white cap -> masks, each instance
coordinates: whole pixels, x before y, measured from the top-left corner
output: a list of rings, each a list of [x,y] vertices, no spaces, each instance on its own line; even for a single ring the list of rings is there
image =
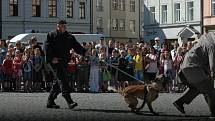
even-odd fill
[[[155,37],[154,41],[155,40],[160,40],[160,38],[159,37]]]

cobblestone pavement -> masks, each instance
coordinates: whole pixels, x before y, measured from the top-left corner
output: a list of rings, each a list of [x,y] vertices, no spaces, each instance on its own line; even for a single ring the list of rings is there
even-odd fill
[[[89,93],[72,93],[71,95],[74,99],[79,104],[76,108],[72,110],[68,109],[66,103],[60,94],[55,102],[60,105],[62,109],[49,109],[45,108],[48,95],[48,93],[4,93],[0,93],[0,121],[149,121],[208,121],[212,121],[215,119],[209,119],[208,117],[210,113],[206,103],[202,95],[198,96],[191,104],[186,106],[186,115],[182,114],[175,109],[172,104],[181,94],[178,93],[174,94],[162,93],[158,99],[153,104],[154,110],[160,113],[160,116],[152,116],[149,112],[146,106],[142,111],[143,114],[139,115],[130,112],[122,98],[120,94],[114,93],[99,93],[95,94]]]

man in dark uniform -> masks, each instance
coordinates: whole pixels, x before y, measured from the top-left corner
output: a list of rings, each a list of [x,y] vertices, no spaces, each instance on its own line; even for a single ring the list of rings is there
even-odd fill
[[[181,97],[173,103],[176,108],[182,113],[185,113],[184,106],[182,105],[186,104],[190,104],[195,97],[200,94],[203,94],[208,105],[211,113],[211,117],[214,118],[215,116],[215,97],[214,80],[215,74],[214,76],[215,70],[215,33],[209,33],[204,35],[198,40],[198,41],[185,55],[184,60],[180,68],[179,75],[180,80],[188,86],[186,93],[184,93],[182,97]]]
[[[70,34],[67,30],[66,25],[67,24],[66,21],[62,20],[58,22],[57,26],[57,30],[52,32],[48,33],[47,37],[46,46],[46,58],[47,64],[48,62],[56,73],[58,78],[59,79],[54,79],[52,89],[51,89],[49,97],[48,96],[47,108],[60,108],[60,106],[56,105],[54,101],[57,97],[60,92],[62,92],[62,95],[65,99],[67,103],[69,108],[72,109],[77,106],[77,103],[73,101],[70,95],[68,80],[67,75],[67,68],[68,62],[70,58],[70,50],[73,48],[75,52],[79,54],[84,56],[86,52],[86,51],[77,41],[74,36]]]

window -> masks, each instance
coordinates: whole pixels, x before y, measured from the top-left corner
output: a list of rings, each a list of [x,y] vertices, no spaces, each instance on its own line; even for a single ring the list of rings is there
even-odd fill
[[[193,1],[191,2],[187,2],[187,19],[188,21],[192,21],[194,16],[194,6]]]
[[[117,31],[118,29],[118,20],[117,19],[113,19],[112,22],[112,26],[114,31]]]
[[[79,9],[79,15],[80,19],[85,19],[85,2],[80,2]]]
[[[155,23],[155,7],[150,7],[150,21],[152,24]]]
[[[73,18],[73,1],[69,0],[67,0],[67,9],[66,7],[67,11],[67,17],[69,18]]]
[[[212,16],[215,16],[215,0],[212,0]]]
[[[135,1],[130,1],[130,12],[135,12]]]
[[[102,28],[103,22],[102,17],[97,17],[97,28]]]
[[[103,21],[102,17],[97,17],[97,32],[99,33],[103,33]]]
[[[57,15],[57,1],[55,0],[49,0],[49,17],[56,17]]]
[[[162,5],[162,23],[167,23],[167,5]]]
[[[97,12],[98,11],[103,11],[102,0],[97,0],[96,3]]]
[[[41,0],[32,0],[32,16],[35,17],[40,17],[41,13]]]
[[[175,14],[174,18],[175,22],[179,22],[180,20],[180,3],[175,3],[174,6],[174,16]]]
[[[120,31],[125,31],[125,20],[124,19],[120,19],[119,22],[119,27]]]
[[[131,32],[135,32],[135,20],[130,20],[129,25],[129,27]]]
[[[9,3],[9,12],[10,16],[18,16],[18,0],[10,0]]]
[[[112,3],[113,10],[118,10],[118,1],[117,0],[113,0]]]
[[[125,11],[125,0],[119,0],[119,8],[121,11]]]

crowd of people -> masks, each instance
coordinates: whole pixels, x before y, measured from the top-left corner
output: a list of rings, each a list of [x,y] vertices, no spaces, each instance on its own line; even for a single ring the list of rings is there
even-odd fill
[[[177,76],[177,72],[185,54],[194,44],[191,42],[184,43],[179,47],[177,40],[170,48],[166,42],[162,42],[158,37],[156,37],[153,44],[146,42],[133,43],[130,41],[126,43],[117,42],[112,40],[106,41],[102,38],[99,43],[91,42],[85,42],[81,44],[87,51],[87,56],[81,56],[75,53],[75,51],[71,49],[70,53],[71,57],[67,69],[69,77],[69,85],[72,92],[76,91],[79,92],[110,92],[109,87],[122,88],[131,85],[141,83],[136,80],[141,80],[146,83],[154,80],[157,74],[164,74],[166,78],[164,85],[165,87],[164,92],[177,92],[184,88],[178,81]],[[32,37],[29,41],[27,46],[23,46],[21,42],[13,44],[8,41],[2,40],[0,42],[0,77],[1,91],[15,91],[19,92],[22,91],[26,92],[49,91],[52,84],[52,73],[47,66],[45,62],[45,56],[43,48],[37,42],[37,38]]]

